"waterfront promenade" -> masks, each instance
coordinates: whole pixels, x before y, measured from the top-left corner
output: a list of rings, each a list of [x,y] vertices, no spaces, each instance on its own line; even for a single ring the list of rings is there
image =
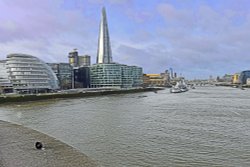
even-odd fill
[[[58,92],[53,93],[33,94],[19,94],[1,95],[0,98],[0,104],[4,103],[19,102],[33,101],[42,100],[53,99],[72,98],[87,97],[98,96],[114,94],[118,94],[137,93],[141,92],[152,91],[162,90],[165,88],[144,88],[124,89],[106,89],[102,88],[104,89],[76,89],[66,90]]]
[[[18,125],[2,121],[0,121],[0,166],[3,167],[65,167],[93,167],[97,166],[95,162],[82,153],[60,141],[34,130]],[[44,144],[45,148],[44,150],[39,150],[35,149],[34,144],[36,141],[40,141]]]

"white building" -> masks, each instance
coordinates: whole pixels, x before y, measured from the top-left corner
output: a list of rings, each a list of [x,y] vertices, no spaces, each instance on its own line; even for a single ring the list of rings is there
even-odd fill
[[[33,56],[24,54],[9,54],[8,56],[7,54],[6,68],[8,75],[8,77],[11,82],[13,86],[14,91],[21,92],[35,93],[36,92],[46,92],[50,90],[58,89],[58,80],[56,76],[50,67],[45,63],[39,59]]]

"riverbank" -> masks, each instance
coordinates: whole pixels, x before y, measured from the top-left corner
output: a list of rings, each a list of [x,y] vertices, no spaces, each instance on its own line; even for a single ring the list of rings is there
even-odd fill
[[[25,127],[0,120],[0,166],[3,167],[49,167],[55,166],[66,167],[94,167],[98,165],[88,157],[82,153],[60,141],[54,138],[48,136],[39,132]],[[45,148],[44,150],[39,150],[35,149],[34,144],[36,141],[40,141],[44,144]]]
[[[222,86],[229,87],[240,88],[238,87],[243,88],[250,88],[250,85],[245,85],[247,84],[242,85],[229,83],[216,83],[215,86]]]
[[[139,89],[128,89],[122,90],[124,89],[118,90],[103,90],[85,91],[75,91],[69,92],[71,91],[65,92],[50,93],[42,94],[23,95],[6,96],[0,96],[0,104],[4,103],[17,102],[35,101],[40,100],[53,99],[66,98],[70,98],[85,97],[98,96],[114,94],[119,94],[136,93],[150,91],[156,91],[164,89],[162,88],[141,88]]]

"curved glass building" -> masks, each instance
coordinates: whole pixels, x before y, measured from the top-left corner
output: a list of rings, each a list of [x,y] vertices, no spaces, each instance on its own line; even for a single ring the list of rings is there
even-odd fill
[[[246,84],[247,83],[247,79],[250,78],[250,70],[245,70],[247,71],[243,71],[240,73],[239,80],[241,84]]]
[[[0,72],[1,70],[0,75],[0,93],[9,93],[13,91],[13,85],[9,79],[9,78],[6,66],[6,60],[1,60],[0,63]]]
[[[13,85],[13,89],[18,92],[26,92],[30,93],[41,92],[46,92],[50,90],[58,89],[58,80],[56,76],[50,67],[45,63],[39,59],[33,56],[25,54],[9,54],[8,56],[7,54],[7,59],[6,63],[7,71],[9,74],[9,78],[11,82]]]

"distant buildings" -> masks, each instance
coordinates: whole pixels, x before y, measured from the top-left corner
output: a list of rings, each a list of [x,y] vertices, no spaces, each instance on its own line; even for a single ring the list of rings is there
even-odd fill
[[[233,76],[233,78],[232,83],[235,84],[239,84],[240,82],[239,78],[240,74],[241,73],[235,73]]]
[[[91,64],[91,59],[89,55],[79,56],[78,53],[77,49],[74,49],[71,53],[70,51],[68,56],[69,60],[69,64],[73,67],[77,67],[90,66]]]
[[[151,86],[158,86],[162,87],[169,86],[170,84],[171,72],[172,74],[171,69],[169,74],[168,71],[165,71],[165,73],[157,74],[144,74],[143,77],[143,85],[144,87]]]
[[[69,60],[69,64],[73,67],[78,67],[79,63],[79,59],[77,49],[75,49],[71,52],[70,52],[68,56]]]
[[[85,55],[83,56],[79,56],[79,60],[78,65],[81,67],[86,67],[91,65],[91,57],[89,55]]]
[[[142,76],[143,76],[142,67],[130,66],[113,62],[112,57],[111,47],[106,14],[105,8],[102,9],[102,15],[100,25],[97,54],[96,64],[91,65],[91,59],[89,55],[79,56],[76,48],[68,54],[69,63],[45,63],[39,59],[33,56],[24,54],[9,54],[6,61],[0,61],[0,92],[11,92],[13,89],[15,92],[26,93],[30,93],[47,92],[58,89],[87,88],[91,87],[94,88],[102,87],[121,88],[141,87],[143,83]]]

